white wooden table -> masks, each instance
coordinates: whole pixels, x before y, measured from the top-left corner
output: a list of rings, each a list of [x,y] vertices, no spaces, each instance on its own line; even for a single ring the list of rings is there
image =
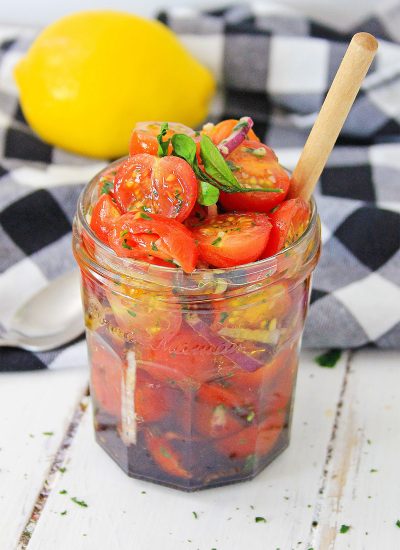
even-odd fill
[[[0,375],[0,549],[57,550],[270,550],[347,549],[396,550],[400,548],[400,528],[395,524],[400,518],[400,357],[396,352],[363,351],[344,354],[334,369],[318,367],[313,360],[315,353],[303,353],[299,374],[290,447],[253,481],[195,493],[187,493],[128,478],[94,441],[90,409],[87,405],[87,372],[81,369]],[[86,503],[87,508],[72,501],[73,497]],[[351,527],[345,534],[340,532],[342,524]],[[264,517],[267,522],[255,522],[256,515]]]

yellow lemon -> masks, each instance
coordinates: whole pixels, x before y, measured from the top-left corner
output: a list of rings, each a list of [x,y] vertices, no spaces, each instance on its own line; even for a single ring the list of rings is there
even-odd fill
[[[83,155],[111,158],[122,156],[127,152],[130,133],[136,122],[145,120],[178,121],[190,126],[196,126],[206,118],[209,102],[214,90],[214,81],[209,71],[189,54],[170,30],[159,22],[148,20],[126,13],[111,11],[90,11],[77,13],[63,18],[47,27],[37,38],[26,55],[15,68],[15,76],[20,92],[21,105],[27,121],[42,139],[52,144]]]

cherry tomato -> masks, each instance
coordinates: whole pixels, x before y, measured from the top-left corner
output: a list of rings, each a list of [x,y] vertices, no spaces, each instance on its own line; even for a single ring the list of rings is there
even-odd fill
[[[109,194],[102,194],[98,200],[93,209],[90,224],[90,226],[99,239],[108,244],[108,236],[115,222],[122,214],[118,206]]]
[[[286,408],[292,396],[293,388],[297,370],[297,354],[296,349],[292,350],[287,350],[283,353],[284,359],[284,363],[282,363],[282,368],[277,375],[270,387],[264,393],[263,400],[265,409],[267,414],[270,414],[276,411],[284,411]]]
[[[191,329],[183,325],[179,331],[169,340],[168,345],[142,349],[140,357],[140,367],[146,371],[159,381],[177,385],[183,389],[195,388],[199,387],[201,383],[211,378],[217,374],[214,368],[214,356],[209,350],[209,344],[200,336]]]
[[[284,423],[285,415],[280,411],[275,414],[270,416],[265,420],[259,424],[249,426],[234,434],[222,439],[216,440],[215,447],[218,452],[233,459],[242,459],[250,455],[255,455],[262,456],[269,452],[275,444],[281,432]]]
[[[142,259],[150,255],[165,261],[172,262],[176,265],[181,266],[184,271],[190,273],[195,269],[198,256],[197,248],[191,232],[178,221],[153,214],[128,212],[117,220],[109,234],[109,244],[118,256]]]
[[[215,145],[218,145],[222,140],[227,138],[232,132],[234,127],[240,120],[234,119],[227,119],[222,121],[215,125],[206,124],[203,128],[202,132],[210,137]],[[251,128],[247,135],[249,140],[251,140],[259,142],[259,139]]]
[[[162,122],[153,122],[141,122],[137,123],[132,133],[130,141],[129,152],[130,155],[134,155],[140,153],[147,153],[153,155],[158,155],[158,145],[157,136],[160,134]],[[182,124],[170,122],[168,125],[168,130],[162,141],[167,141],[174,133],[179,133],[194,137],[195,133],[192,129]],[[169,147],[168,154],[170,154],[172,150],[171,144]]]
[[[121,392],[122,362],[120,358],[110,346],[97,334],[91,331],[87,331],[88,346],[91,365],[91,386],[95,399],[105,411],[114,416],[119,416],[121,412]]]
[[[198,183],[195,175],[189,164],[181,158],[173,156],[159,158],[145,153],[130,156],[118,169],[114,181],[114,195],[123,212],[132,211],[141,211],[150,212],[183,221],[190,213],[196,201],[198,192]]]
[[[146,435],[146,439],[147,447],[153,459],[158,465],[163,470],[170,475],[181,478],[188,479],[192,477],[191,473],[186,470],[182,464],[182,460],[177,451],[172,446],[171,442],[165,437],[158,437],[148,432]]]
[[[246,214],[238,214],[232,213],[219,215],[215,218],[207,219],[193,227],[192,231],[194,237],[198,243],[200,257],[214,267],[226,268],[255,261],[259,258],[267,243],[271,226],[267,216],[263,214],[250,213]]]
[[[162,298],[156,295],[150,293],[146,293],[140,289],[128,289],[123,285],[115,292],[107,291],[107,298],[112,310],[116,323],[126,334],[126,339],[129,341],[138,342],[143,345],[161,346],[170,341],[179,330],[182,320],[181,310],[170,307],[166,308]]]
[[[247,188],[268,188],[281,189],[283,192],[260,192],[230,193],[220,192],[220,202],[226,210],[267,212],[284,200],[288,192],[290,183],[289,177],[284,168],[279,165],[278,160],[274,152],[264,144],[254,141],[245,141],[227,157],[235,176],[241,185]]]
[[[160,421],[162,419],[170,412],[171,406],[167,389],[149,375],[149,374],[138,368],[135,392],[135,411],[139,420],[148,423]]]
[[[294,198],[283,202],[278,206],[274,212],[270,214],[270,218],[272,225],[270,236],[265,250],[262,257],[266,258],[273,255],[294,242],[303,234],[308,224],[310,215],[310,210],[308,205],[302,198]]]

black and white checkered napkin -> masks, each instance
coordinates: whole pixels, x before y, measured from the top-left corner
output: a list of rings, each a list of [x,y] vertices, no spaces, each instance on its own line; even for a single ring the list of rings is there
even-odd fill
[[[400,348],[400,6],[379,15],[344,33],[319,25],[286,8],[265,2],[249,6],[237,6],[213,12],[199,12],[185,8],[169,10],[160,16],[180,37],[182,41],[216,76],[221,86],[213,106],[212,119],[250,115],[254,119],[257,133],[277,151],[283,165],[293,168],[351,35],[358,30],[372,31],[380,40],[380,50],[323,175],[316,194],[323,230],[323,253],[314,277],[314,291],[303,342],[305,346],[350,348],[371,344],[384,348]],[[0,26],[0,329],[5,330],[12,313],[26,298],[62,272],[75,266],[71,251],[71,223],[79,193],[83,185],[105,164],[67,153],[43,143],[28,129],[20,110],[11,69],[33,40],[34,31]],[[60,350],[36,354],[0,347],[0,370],[15,370],[82,365],[86,362],[85,342],[79,341]]]

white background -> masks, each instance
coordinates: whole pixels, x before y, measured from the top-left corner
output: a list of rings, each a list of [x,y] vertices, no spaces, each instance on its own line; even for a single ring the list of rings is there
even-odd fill
[[[89,9],[108,9],[123,10],[146,16],[150,16],[163,7],[176,5],[217,7],[229,4],[246,1],[244,0],[128,0],[6,0],[0,0],[0,23],[17,23],[29,25],[42,26],[68,13]],[[341,26],[350,26],[353,21],[362,19],[378,8],[378,4],[381,11],[384,6],[388,6],[398,3],[398,0],[280,0],[280,4],[297,7],[306,13],[321,21],[328,21],[332,20]]]

